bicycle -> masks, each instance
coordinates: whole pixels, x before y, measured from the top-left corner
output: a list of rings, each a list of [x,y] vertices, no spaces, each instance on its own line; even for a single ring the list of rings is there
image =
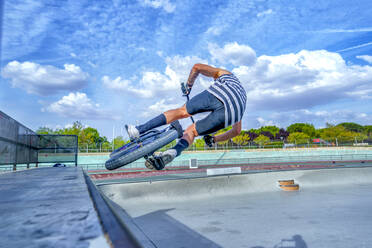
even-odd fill
[[[162,170],[165,166],[160,157],[153,154],[157,151],[157,150],[170,143],[174,140],[183,136],[183,131],[182,127],[178,121],[174,121],[166,128],[162,130],[153,129],[141,135],[138,139],[134,140],[123,146],[115,150],[110,154],[110,158],[106,161],[105,166],[108,170],[113,170],[126,165],[139,159],[142,157],[144,157],[146,161],[152,159],[156,163],[145,163],[146,167],[152,170]],[[189,101],[189,96],[190,95],[186,94],[187,90],[185,84],[181,82],[181,88],[183,95],[187,97],[187,101]],[[191,115],[191,119],[194,124],[194,118]],[[154,166],[150,165],[153,164]]]

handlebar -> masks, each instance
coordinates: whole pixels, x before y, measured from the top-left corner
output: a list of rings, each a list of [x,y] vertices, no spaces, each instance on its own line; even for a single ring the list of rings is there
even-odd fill
[[[189,95],[185,93],[187,92],[186,86],[184,82],[181,82],[181,89],[184,97],[185,95],[187,99],[187,103],[189,100]],[[192,116],[190,116],[191,119],[194,124],[195,122]]]

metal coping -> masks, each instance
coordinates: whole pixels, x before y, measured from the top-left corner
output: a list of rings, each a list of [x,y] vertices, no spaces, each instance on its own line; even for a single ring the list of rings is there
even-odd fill
[[[95,208],[100,219],[104,232],[108,235],[110,240],[113,247],[143,248],[143,247],[136,237],[129,231],[130,229],[116,216],[114,211],[105,198],[104,198],[86,173],[84,173],[85,180],[92,200]]]

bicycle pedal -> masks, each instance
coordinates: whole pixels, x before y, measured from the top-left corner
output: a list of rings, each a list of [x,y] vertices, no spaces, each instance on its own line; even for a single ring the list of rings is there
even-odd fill
[[[165,164],[162,158],[163,157],[157,156],[155,158],[155,166],[157,170],[162,170],[165,166]]]
[[[156,168],[154,166],[154,160],[151,156],[150,158],[146,158],[145,165],[148,169],[152,170],[156,170]]]
[[[151,157],[148,157],[150,158],[146,159],[145,165],[148,169],[155,170],[162,170],[165,166],[165,164],[163,160],[160,156],[155,156]]]

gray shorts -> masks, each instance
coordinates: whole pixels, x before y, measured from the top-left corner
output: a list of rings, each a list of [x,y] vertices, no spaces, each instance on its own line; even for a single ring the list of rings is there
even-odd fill
[[[195,126],[196,124],[196,130],[199,135],[204,135],[213,133],[219,130],[224,128],[225,122],[225,107],[223,103],[217,98],[206,90],[191,98],[186,104],[186,109],[189,114],[193,115],[199,113],[208,112],[212,112],[203,119],[196,121]]]

